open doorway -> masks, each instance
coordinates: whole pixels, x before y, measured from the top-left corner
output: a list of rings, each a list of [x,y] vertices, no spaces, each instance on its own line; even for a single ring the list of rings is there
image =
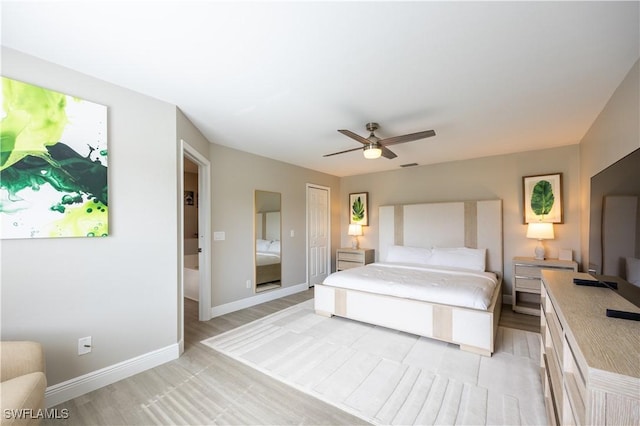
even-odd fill
[[[210,161],[186,142],[181,140],[182,159],[179,169],[179,197],[182,201],[181,217],[179,232],[179,252],[180,278],[179,289],[178,325],[182,352],[184,343],[184,297],[198,301],[198,320],[203,321],[211,320],[211,252],[210,233],[211,211],[210,188]]]
[[[201,250],[199,246],[198,218],[199,202],[198,175],[198,165],[185,156],[183,159],[183,184],[184,188],[183,219],[183,263],[184,273],[183,277],[184,297],[199,303],[199,254]]]

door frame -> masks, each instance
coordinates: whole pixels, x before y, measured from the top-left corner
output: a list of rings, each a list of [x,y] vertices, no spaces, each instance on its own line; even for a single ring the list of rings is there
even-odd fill
[[[306,267],[306,279],[308,287],[312,287],[309,277],[310,277],[309,250],[310,252],[309,223],[309,214],[310,210],[309,201],[309,192],[310,188],[325,190],[327,191],[327,226],[328,230],[327,237],[327,251],[326,255],[327,263],[327,270],[329,275],[331,272],[332,258],[331,254],[332,254],[331,236],[332,232],[331,223],[331,188],[322,185],[307,183],[305,192],[306,200],[305,199],[306,207],[305,221],[306,223],[305,229],[306,239],[306,255],[305,259]]]
[[[179,245],[179,286],[178,293],[180,298],[179,303],[179,325],[182,347],[184,343],[184,209],[183,205],[184,189],[184,157],[198,165],[198,246],[201,250],[199,257],[199,320],[204,321],[211,319],[211,207],[210,189],[211,169],[211,162],[185,141],[181,138],[180,143],[181,158],[179,162],[178,173],[179,188],[178,199],[180,203]]]

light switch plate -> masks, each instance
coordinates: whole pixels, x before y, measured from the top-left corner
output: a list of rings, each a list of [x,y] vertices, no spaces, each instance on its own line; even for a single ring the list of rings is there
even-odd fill
[[[225,240],[226,236],[224,231],[217,231],[213,233],[214,241],[221,241]]]

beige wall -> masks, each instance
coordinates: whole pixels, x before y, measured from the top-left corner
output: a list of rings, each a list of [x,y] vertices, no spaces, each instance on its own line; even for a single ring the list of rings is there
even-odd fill
[[[246,280],[254,281],[254,190],[280,192],[282,207],[282,287],[288,287],[306,283],[306,184],[311,183],[331,188],[332,221],[334,225],[339,223],[340,181],[337,177],[318,172],[211,143],[209,157],[212,163],[212,232],[225,231],[225,241],[212,241],[212,307],[254,297],[253,287],[246,289]],[[332,226],[332,254],[340,243],[339,226]]]
[[[587,269],[589,256],[588,239],[590,213],[589,209],[590,197],[590,181],[591,177],[631,152],[640,147],[640,61],[637,61],[619,86],[580,143],[580,162],[581,244],[583,268]]]
[[[512,270],[512,256],[533,256],[536,241],[525,238],[526,227],[523,223],[522,176],[545,174],[558,172],[563,174],[562,188],[564,216],[564,224],[555,225],[556,239],[544,242],[550,257],[558,257],[559,248],[571,248],[574,252],[574,256],[579,258],[580,239],[579,184],[579,150],[577,144],[565,147],[437,164],[343,178],[341,182],[341,199],[343,206],[340,218],[342,246],[348,246],[351,238],[346,235],[348,223],[348,194],[352,192],[369,192],[370,226],[364,228],[364,236],[359,238],[362,247],[378,248],[378,207],[382,205],[425,202],[483,199],[503,199],[504,269],[505,280],[504,293],[511,294]]]
[[[310,183],[331,188],[332,224],[339,223],[339,194],[340,178],[219,145],[208,141],[182,112],[178,109],[177,120],[177,135],[211,162],[211,232],[225,231],[225,241],[211,241],[211,308],[249,300],[245,304],[249,306],[256,295],[253,290],[254,270],[254,239],[253,235],[254,209],[254,193],[256,189],[282,193],[282,288],[306,284],[306,184]],[[331,235],[334,253],[340,242],[339,227],[333,226]],[[251,288],[246,288],[246,280],[251,280]],[[295,237],[290,237],[292,229]]]
[[[12,50],[2,48],[2,75],[102,104],[108,107],[109,236],[104,238],[72,238],[3,240],[1,254],[1,339],[23,339],[39,341],[44,345],[49,386],[175,345],[178,339],[176,330],[177,302],[176,284],[177,270],[177,205],[175,171],[177,167],[176,142],[176,107],[140,94]],[[82,356],[77,355],[78,338],[93,336],[93,352]]]
[[[504,293],[510,295],[512,278],[512,257],[517,256],[532,256],[536,242],[525,238],[526,226],[522,224],[522,176],[563,172],[563,195],[564,223],[555,226],[556,239],[545,242],[548,257],[557,257],[559,248],[573,249],[575,260],[582,264],[588,260],[588,214],[590,177],[640,146],[640,109],[638,105],[640,97],[638,62],[636,62],[579,145],[432,165],[343,178],[341,184],[340,236],[342,246],[349,246],[351,238],[346,235],[348,223],[348,193],[369,191],[370,226],[364,229],[364,236],[359,238],[362,247],[378,248],[377,207],[389,204],[499,198],[503,199],[505,284]]]

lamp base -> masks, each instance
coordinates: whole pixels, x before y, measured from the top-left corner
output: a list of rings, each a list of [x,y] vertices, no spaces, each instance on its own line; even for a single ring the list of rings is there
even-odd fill
[[[358,245],[359,245],[357,237],[354,237],[352,241],[352,249],[358,249]]]
[[[544,260],[545,258],[545,249],[543,245],[542,240],[538,240],[538,244],[535,249],[535,259],[538,260]]]

